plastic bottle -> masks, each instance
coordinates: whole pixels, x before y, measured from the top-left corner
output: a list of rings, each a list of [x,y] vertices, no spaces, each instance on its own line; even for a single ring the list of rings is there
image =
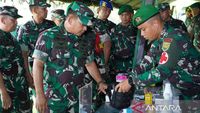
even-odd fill
[[[163,109],[161,113],[173,113],[173,111],[170,107],[172,104],[173,106],[173,95],[171,85],[169,81],[165,81],[164,85],[164,89],[163,94],[164,101],[163,105],[165,109]]]
[[[163,93],[163,96],[165,100],[172,100],[173,95],[171,85],[168,81],[167,83],[166,81]]]

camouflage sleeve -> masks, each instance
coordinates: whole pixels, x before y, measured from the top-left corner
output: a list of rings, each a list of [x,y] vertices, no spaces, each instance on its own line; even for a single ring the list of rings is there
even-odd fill
[[[49,39],[51,38],[47,38],[49,37],[44,34],[46,33],[42,34],[41,34],[38,39],[36,44],[34,52],[32,57],[40,60],[44,62],[46,62],[49,55],[48,56],[48,52],[51,47],[51,41]]]
[[[18,31],[17,39],[21,47],[22,51],[26,51],[27,53],[28,49],[28,44],[25,42],[29,42],[26,40],[28,39],[25,35],[25,33],[26,31],[24,26],[21,26]]]
[[[200,18],[199,20],[196,24],[195,22],[194,29],[194,38],[193,43],[197,50],[200,52]]]
[[[184,43],[177,43],[177,41],[172,39],[173,38],[165,38],[163,43],[162,48],[163,51],[160,57],[159,62],[157,66],[149,70],[141,72],[141,74],[138,74],[136,69],[132,72],[132,76],[128,79],[132,79],[134,84],[141,86],[147,86],[161,81],[167,78],[172,75],[172,72],[176,66],[178,62],[178,59],[180,59],[181,52],[177,52],[179,51],[183,51],[179,48],[185,45],[181,45]],[[179,47],[177,45],[181,46]]]
[[[88,57],[86,59],[86,65],[88,63],[92,63],[90,62],[94,61],[94,52],[95,42],[94,44],[96,36],[95,32],[90,29],[88,29],[86,33],[83,35],[82,40],[84,43],[79,44],[81,45],[81,51],[85,51],[82,53],[87,53],[85,54],[83,55]]]

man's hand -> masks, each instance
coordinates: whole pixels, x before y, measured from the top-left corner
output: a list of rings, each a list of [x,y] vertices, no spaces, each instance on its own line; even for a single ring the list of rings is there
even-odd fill
[[[120,92],[124,92],[124,93],[129,91],[131,87],[131,86],[128,82],[128,80],[125,80],[116,85],[115,90],[116,91]]]
[[[103,82],[102,82],[98,84],[99,88],[98,87],[99,92],[104,92],[102,93],[106,94],[106,89],[108,88],[107,84],[106,84]]]
[[[10,97],[8,93],[7,92],[7,91],[3,92],[1,94],[2,108],[6,109],[6,110],[10,108],[12,104],[11,98]]]
[[[47,100],[44,94],[36,94],[36,109],[37,109],[39,113],[45,113],[45,112],[47,109]]]

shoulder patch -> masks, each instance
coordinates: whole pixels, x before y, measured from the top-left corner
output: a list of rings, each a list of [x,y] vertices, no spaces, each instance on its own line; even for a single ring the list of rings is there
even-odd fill
[[[173,39],[171,38],[165,38],[163,42],[162,49],[163,51],[167,51],[168,50]]]
[[[163,52],[161,55],[160,59],[159,64],[163,64],[167,63],[167,62],[169,58],[168,53],[167,52]]]

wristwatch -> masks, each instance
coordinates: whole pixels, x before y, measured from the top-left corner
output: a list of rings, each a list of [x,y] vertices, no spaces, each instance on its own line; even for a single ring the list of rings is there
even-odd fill
[[[134,79],[130,76],[129,75],[128,80],[129,85],[133,86],[134,85],[133,80]]]

